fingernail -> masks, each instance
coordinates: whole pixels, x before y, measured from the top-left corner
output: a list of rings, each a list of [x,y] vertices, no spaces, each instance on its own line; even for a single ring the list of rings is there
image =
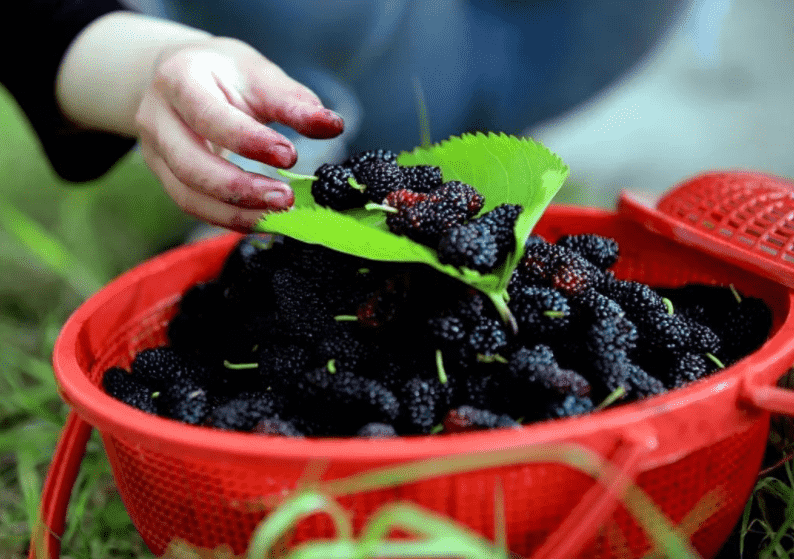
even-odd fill
[[[330,109],[323,109],[312,113],[308,121],[309,129],[305,133],[308,137],[317,138],[328,138],[333,137],[341,133],[344,129],[344,121],[342,117]]]
[[[322,111],[325,115],[329,119],[339,123],[343,123],[343,118],[337,113],[329,109],[324,109],[324,111]]]
[[[327,124],[330,124],[335,127],[344,127],[344,121],[342,117],[337,113],[329,109],[324,109],[316,112],[313,116],[322,120]]]
[[[295,157],[293,149],[289,146],[282,144],[277,144],[270,148],[269,153],[276,161],[280,165],[286,167],[293,166]]]
[[[291,205],[293,196],[291,192],[287,192],[280,190],[273,190],[266,193],[263,197],[264,202],[270,207],[279,208],[285,208]]]

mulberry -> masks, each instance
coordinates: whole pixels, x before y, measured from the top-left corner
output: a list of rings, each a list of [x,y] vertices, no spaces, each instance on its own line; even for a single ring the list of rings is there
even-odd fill
[[[364,193],[368,200],[378,203],[382,203],[389,193],[396,190],[405,189],[408,187],[407,182],[402,172],[400,167],[395,164],[382,160],[373,160],[360,164],[354,171],[357,182],[364,186]]]
[[[457,208],[464,212],[465,219],[470,219],[482,210],[485,200],[484,196],[471,185],[458,181],[449,181],[429,192],[429,203],[437,203],[448,202],[452,204]]]
[[[449,411],[443,419],[443,430],[448,433],[463,432],[477,430],[504,428],[519,428],[520,424],[506,414],[498,414],[489,410],[476,408],[468,405],[463,405]]]
[[[656,291],[662,296],[671,300],[676,311],[692,319],[705,324],[715,330],[724,323],[728,312],[736,307],[739,303],[736,297],[736,292],[727,286],[700,284],[689,284],[680,287],[657,289]]]
[[[444,407],[445,395],[439,383],[415,377],[405,383],[400,393],[400,399],[402,407],[398,423],[402,432],[417,434],[428,434],[441,419]]]
[[[469,222],[467,224],[452,228],[441,235],[438,246],[438,258],[441,263],[448,264],[458,267],[466,267],[482,273],[487,273],[492,271],[499,265],[500,249],[496,236],[483,224]]]
[[[626,390],[626,394],[630,400],[636,400],[664,393],[668,390],[659,378],[650,374],[635,363],[629,363],[623,375],[622,385]]]
[[[636,281],[620,280],[614,278],[604,283],[602,292],[617,302],[632,319],[639,319],[652,313],[667,313],[667,307],[662,296],[649,286]]]
[[[493,402],[500,402],[499,405],[503,408],[505,403],[502,397],[504,390],[501,389],[506,377],[503,372],[501,368],[493,374],[484,374],[478,370],[464,376],[460,381],[458,389],[450,402],[462,405],[470,405],[477,408],[486,408],[495,404]]]
[[[492,271],[504,262],[509,253],[515,249],[515,241],[514,224],[521,210],[521,206],[505,204],[497,207],[478,218],[470,220],[466,224],[451,228],[441,235],[438,246],[438,257],[441,262],[459,267],[467,267],[485,273]]]
[[[286,420],[276,416],[272,417],[267,417],[259,420],[252,430],[255,433],[265,435],[273,435],[300,438],[305,436],[304,432],[292,421]]]
[[[315,173],[316,179],[311,184],[311,194],[317,204],[339,211],[347,210],[358,207],[363,207],[367,200],[363,192],[351,185],[350,180],[355,178],[351,169],[342,165],[326,163],[320,166]]]
[[[371,150],[362,151],[351,155],[341,164],[351,169],[356,177],[361,168],[368,165],[374,161],[381,161],[396,164],[397,160],[397,154],[393,151],[381,149]]]
[[[500,259],[504,258],[508,252],[512,252],[515,248],[515,224],[517,219],[523,210],[522,205],[510,204],[501,204],[477,218],[473,220],[487,226],[497,239],[502,251],[500,254]]]
[[[579,234],[577,235],[566,235],[557,240],[556,244],[575,251],[602,270],[606,270],[615,264],[619,256],[619,248],[616,240],[608,237],[592,234]]]
[[[722,350],[722,343],[720,337],[709,327],[699,322],[685,318],[689,326],[689,336],[686,344],[691,352],[700,353],[710,353],[714,355],[719,355]]]
[[[275,272],[273,278],[273,288],[275,299],[277,323],[281,324],[283,333],[291,338],[305,342],[319,340],[325,332],[333,323],[333,318],[325,303],[313,287],[311,283],[294,271],[287,269],[282,269]]]
[[[556,288],[568,296],[573,296],[586,290],[600,285],[603,280],[603,272],[577,253],[557,245],[537,243],[525,248],[524,254],[511,279],[511,284],[523,285],[539,285]]]
[[[188,355],[199,361],[218,364],[223,358],[222,354],[231,348],[243,349],[237,338],[228,332],[218,333],[211,325],[216,324],[229,324],[231,311],[224,297],[224,288],[218,281],[211,282],[197,283],[186,291],[179,303],[177,315],[168,323],[167,334],[169,345],[184,355]]]
[[[216,407],[211,411],[207,419],[208,424],[219,429],[241,431],[252,431],[261,419],[275,415],[280,411],[274,396],[269,393],[255,393],[251,394],[243,394]]]
[[[502,321],[483,317],[472,329],[469,335],[466,343],[471,354],[481,358],[487,359],[498,356],[507,348],[508,344],[507,334]]]
[[[578,396],[572,394],[567,396],[560,402],[554,402],[547,406],[544,415],[544,419],[558,419],[568,417],[583,415],[592,412],[595,408],[591,398]]]
[[[211,408],[208,394],[204,387],[199,385],[191,379],[185,378],[178,380],[162,391],[156,400],[159,414],[188,424],[199,425],[203,423]]]
[[[669,369],[667,378],[664,378],[672,388],[679,388],[706,376],[714,371],[717,367],[716,363],[702,354],[696,353],[687,353],[677,358]]]
[[[510,296],[509,306],[519,326],[519,336],[523,339],[541,339],[546,341],[563,336],[570,324],[571,315],[572,311],[567,298],[559,291],[550,287],[526,286],[522,288],[516,288]]]
[[[622,387],[630,397],[635,398],[663,392],[665,388],[661,381],[649,374],[632,360],[631,356],[638,343],[639,335],[637,327],[625,316],[617,315],[598,320],[587,329],[585,344],[586,349],[582,358],[582,372],[595,388],[595,397],[599,399]]]
[[[391,423],[396,419],[400,410],[400,402],[394,394],[379,382],[345,371],[338,371],[331,375],[324,366],[307,372],[297,383],[302,402],[294,402],[301,414],[307,416],[316,423],[323,422],[327,425],[332,425],[337,434],[353,435],[365,424],[375,422]]]
[[[384,423],[373,423],[375,422],[364,425],[356,434],[356,436],[362,438],[390,438],[398,436],[398,433],[392,425]]]
[[[589,324],[595,321],[611,317],[625,316],[625,311],[616,301],[594,289],[588,289],[578,294],[570,300],[571,307],[576,316],[575,320],[582,324]]]
[[[259,383],[264,391],[274,389],[281,391],[289,390],[296,376],[307,369],[313,356],[311,351],[295,343],[270,343],[259,349],[258,360],[258,367]]]
[[[326,336],[322,338],[315,349],[315,359],[322,365],[335,369],[358,373],[362,366],[367,360],[370,350],[369,346],[363,343],[352,331],[349,323],[340,323],[330,330]]]
[[[138,381],[124,369],[117,367],[110,367],[103,375],[102,385],[106,393],[115,398],[133,407],[151,414],[157,414],[157,407],[154,401],[152,389],[144,384]]]
[[[370,328],[379,328],[393,322],[401,311],[405,311],[405,303],[408,296],[408,289],[407,278],[401,274],[388,279],[361,304],[357,307],[356,314],[358,324]]]
[[[437,166],[425,165],[418,165],[416,166],[403,166],[401,168],[407,187],[415,192],[426,193],[442,185],[443,181],[441,169]]]
[[[453,202],[449,201],[434,202],[429,199],[420,201],[400,212],[389,214],[386,219],[386,223],[392,233],[408,237],[415,241],[430,247],[436,248],[443,233],[448,230],[464,223],[468,218],[468,214]]]
[[[262,293],[262,285],[268,285],[274,270],[279,268],[289,261],[283,238],[259,233],[252,233],[241,238],[226,258],[217,280],[218,287],[223,290],[224,304],[229,302],[246,306],[261,303],[267,295]],[[197,301],[192,293],[184,298],[180,305],[181,312],[192,313],[207,313],[207,301]]]
[[[765,342],[772,327],[772,312],[762,299],[748,297],[743,297],[741,303],[728,312],[724,323],[718,332],[724,341],[723,352],[728,363],[732,363],[756,350]]]
[[[391,192],[384,198],[384,204],[396,209],[399,211],[403,211],[410,207],[412,207],[418,203],[427,200],[428,196],[425,194],[412,189],[399,189]]]
[[[438,345],[442,349],[458,347],[464,340],[467,336],[467,330],[463,320],[459,317],[445,314],[440,316],[433,317],[428,320],[428,325],[430,337],[433,343]]]
[[[131,372],[138,381],[150,387],[154,390],[160,390],[181,378],[203,379],[207,375],[206,370],[193,363],[188,362],[181,354],[171,347],[163,346],[162,347],[148,348],[142,350],[136,354],[131,364]]]
[[[529,247],[548,244],[546,240],[542,236],[533,233],[529,235],[525,241],[524,246],[525,249]]]
[[[679,355],[688,351],[691,337],[690,323],[680,314],[669,314],[666,310],[650,312],[637,319],[637,325],[641,333],[643,351],[657,356],[661,354]]]
[[[589,382],[575,371],[564,369],[560,367],[551,348],[542,344],[530,348],[522,347],[511,356],[509,363],[510,374],[515,378],[526,378],[529,382],[537,383],[549,390],[562,394],[575,394],[583,397],[591,392]]]

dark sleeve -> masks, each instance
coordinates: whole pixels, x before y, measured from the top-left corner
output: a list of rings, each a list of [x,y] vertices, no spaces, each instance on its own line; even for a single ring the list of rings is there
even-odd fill
[[[55,172],[64,179],[73,182],[81,182],[98,178],[106,172],[135,145],[135,139],[79,128],[65,118],[57,105],[55,81],[60,62],[74,38],[92,21],[110,12],[129,9],[115,0],[14,0],[5,7],[0,32],[3,60],[0,64],[0,82],[7,88],[29,120]]]

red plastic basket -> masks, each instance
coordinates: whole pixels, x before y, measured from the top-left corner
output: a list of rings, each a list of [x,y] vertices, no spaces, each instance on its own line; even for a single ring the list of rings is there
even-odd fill
[[[336,479],[372,469],[424,459],[453,459],[457,454],[572,446],[607,461],[644,490],[673,524],[679,524],[704,497],[719,495],[719,505],[691,536],[692,545],[703,557],[712,557],[727,539],[753,488],[767,443],[770,413],[794,414],[794,394],[775,385],[794,362],[794,295],[780,275],[780,266],[791,270],[791,260],[782,257],[768,265],[752,254],[738,233],[710,238],[713,229],[684,211],[682,203],[707,206],[711,222],[732,191],[730,186],[715,195],[692,194],[697,178],[668,193],[661,210],[648,208],[626,194],[615,213],[591,208],[550,206],[535,230],[552,241],[563,234],[595,233],[616,238],[622,248],[615,274],[663,288],[694,282],[733,284],[742,293],[763,298],[774,312],[773,334],[758,351],[718,374],[660,396],[589,415],[529,425],[520,429],[380,440],[296,439],[218,431],[184,424],[135,410],[105,394],[99,386],[102,373],[111,365],[128,366],[137,350],[165,343],[165,328],[182,293],[194,283],[214,277],[239,236],[229,235],[174,249],[124,274],[86,301],[66,322],[54,351],[54,367],[62,397],[73,408],[55,453],[42,499],[42,518],[48,529],[48,554],[55,558],[71,489],[92,427],[101,435],[119,491],[131,519],[153,553],[163,554],[172,540],[179,539],[209,550],[225,544],[236,554],[245,552],[254,529],[267,513],[261,499],[294,489],[308,466],[320,460],[327,464],[323,479]],[[503,490],[508,545],[517,554],[540,557],[640,557],[650,549],[650,540],[619,498],[626,486],[619,480],[603,484],[585,472],[557,461],[525,461],[518,458],[514,464],[430,477],[396,487],[341,497],[339,502],[351,512],[357,529],[385,502],[408,500],[452,518],[490,538],[495,537],[494,492],[498,485]],[[296,539],[333,535],[329,519],[314,515],[297,527]],[[767,190],[790,194],[792,186],[779,179],[753,174]],[[742,220],[732,213],[718,227]],[[791,195],[786,219],[792,223]],[[777,220],[772,228],[790,227]]]

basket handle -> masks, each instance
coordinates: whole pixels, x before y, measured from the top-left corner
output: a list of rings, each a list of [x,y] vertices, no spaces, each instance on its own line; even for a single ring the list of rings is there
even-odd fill
[[[28,556],[29,559],[57,559],[60,554],[60,541],[64,531],[66,514],[73,487],[75,483],[86,447],[92,431],[92,426],[79,417],[76,412],[70,410],[55,449],[42,492],[38,519],[32,533]],[[42,550],[42,556],[37,556],[37,550]]]
[[[756,384],[747,379],[742,385],[739,397],[742,402],[752,407],[772,413],[790,416],[794,416],[794,391],[787,388],[770,385],[764,385]]]
[[[642,462],[642,457],[657,446],[658,442],[655,434],[650,431],[637,428],[626,431],[609,463],[615,470],[611,478],[605,482],[598,480],[584,495],[570,513],[534,554],[531,559],[566,559],[577,556],[582,547],[588,542],[611,515],[620,501],[625,490],[635,479]]]

